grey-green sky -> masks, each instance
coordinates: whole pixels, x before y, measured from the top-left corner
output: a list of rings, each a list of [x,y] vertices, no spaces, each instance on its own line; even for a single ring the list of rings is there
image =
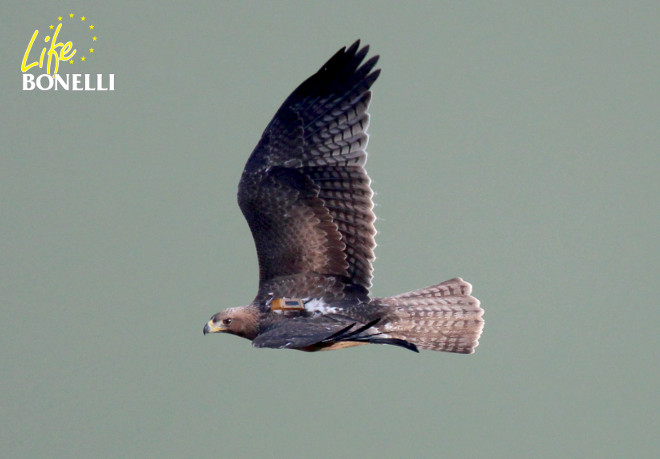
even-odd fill
[[[1,329],[0,455],[7,457],[653,457],[659,456],[657,326],[660,271],[660,2],[377,2],[104,2],[35,2],[4,4],[0,75],[0,283]],[[374,346],[317,354],[253,349],[247,341],[229,336],[202,336],[202,326],[218,309],[250,302],[256,292],[257,264],[251,237],[234,199],[241,168],[270,118],[289,92],[341,47],[359,38],[381,56],[382,75],[373,88],[368,170],[373,180],[379,231],[373,295],[387,296],[460,276],[471,282],[486,311],[486,328],[476,355],[466,356]],[[99,40],[87,62],[63,63],[60,72],[115,74],[115,92],[22,92],[20,63],[30,37],[69,13],[88,17]],[[68,33],[88,33],[72,21]]]

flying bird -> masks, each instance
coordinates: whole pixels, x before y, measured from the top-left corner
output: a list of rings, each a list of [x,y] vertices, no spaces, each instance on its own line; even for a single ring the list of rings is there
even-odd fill
[[[238,188],[238,202],[254,238],[259,264],[259,286],[257,295],[249,305],[230,308],[213,315],[203,329],[204,334],[225,332],[249,339],[255,347],[296,349],[306,351],[331,350],[371,343],[399,346],[417,352],[421,349],[470,354],[474,352],[484,324],[479,300],[471,295],[472,286],[458,277],[439,284],[390,297],[374,298],[370,297],[376,233],[370,179],[365,170],[369,117],[367,111],[372,95],[370,89],[381,71],[374,68],[379,57],[366,58],[370,46],[360,47],[360,40],[340,50],[286,99],[266,128],[245,166]]]

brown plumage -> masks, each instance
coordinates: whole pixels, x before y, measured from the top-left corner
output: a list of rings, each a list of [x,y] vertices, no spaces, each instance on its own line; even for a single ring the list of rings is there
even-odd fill
[[[289,348],[310,351],[335,349],[369,343],[390,344],[414,350],[425,349],[464,353],[473,353],[483,327],[482,310],[477,299],[471,296],[471,285],[458,278],[430,287],[386,298],[370,298],[376,231],[370,180],[365,170],[369,117],[367,110],[371,97],[370,88],[381,70],[374,70],[378,55],[364,62],[369,46],[360,49],[358,40],[348,49],[342,48],[315,74],[302,83],[285,101],[267,127],[246,165],[239,184],[238,202],[254,237],[259,263],[259,290],[251,305],[226,310],[214,315],[204,328],[204,332],[228,332],[251,340],[256,347]]]

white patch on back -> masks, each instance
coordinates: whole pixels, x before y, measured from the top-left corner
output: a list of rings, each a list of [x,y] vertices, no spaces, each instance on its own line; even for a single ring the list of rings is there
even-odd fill
[[[315,315],[320,315],[336,313],[340,310],[336,307],[333,307],[324,302],[322,299],[314,298],[308,300],[304,300],[305,306],[306,311]]]

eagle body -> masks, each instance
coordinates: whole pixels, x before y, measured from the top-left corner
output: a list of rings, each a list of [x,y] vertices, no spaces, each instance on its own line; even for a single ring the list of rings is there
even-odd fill
[[[367,111],[371,98],[370,88],[381,70],[374,70],[378,56],[365,60],[369,47],[361,47],[358,40],[351,46],[340,50],[286,99],[269,124],[247,162],[239,183],[238,202],[254,238],[259,264],[259,290],[251,305],[227,309],[214,315],[204,328],[204,333],[226,332],[250,339],[255,347],[286,348],[310,351],[337,349],[369,343],[396,345],[414,351],[424,349],[463,353],[474,353],[483,327],[483,311],[478,300],[471,295],[471,284],[457,278],[429,287],[390,297],[371,299],[369,292],[372,277],[376,232],[370,179],[365,170],[369,119]]]

